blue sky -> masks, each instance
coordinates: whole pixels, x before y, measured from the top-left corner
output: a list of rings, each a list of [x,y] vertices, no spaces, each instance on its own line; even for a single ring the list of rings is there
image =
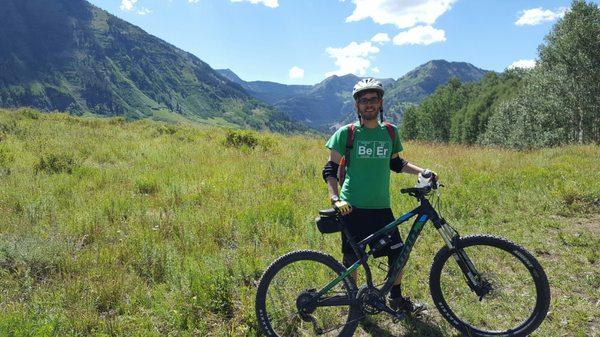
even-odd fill
[[[244,80],[266,80],[289,84],[314,84],[333,74],[353,73],[357,75],[396,79],[417,66],[433,59],[469,62],[482,69],[502,71],[515,62],[522,66],[532,66],[539,46],[557,19],[561,17],[570,4],[568,0],[546,1],[504,0],[491,1],[459,0],[90,0],[97,6],[184,50],[192,53],[216,69],[229,67]]]

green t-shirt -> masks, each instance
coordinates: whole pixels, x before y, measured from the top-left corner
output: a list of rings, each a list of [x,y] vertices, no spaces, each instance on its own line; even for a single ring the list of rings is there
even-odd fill
[[[390,179],[390,169],[389,164],[391,155],[403,151],[397,127],[393,127],[396,135],[393,143],[385,125],[381,124],[377,127],[370,129],[362,126],[357,121],[355,130],[353,147],[350,152],[350,158],[346,173],[345,180],[339,197],[357,208],[378,209],[390,207],[390,195],[389,191]],[[326,147],[345,156],[345,150],[349,129],[347,125],[336,131],[326,143]]]

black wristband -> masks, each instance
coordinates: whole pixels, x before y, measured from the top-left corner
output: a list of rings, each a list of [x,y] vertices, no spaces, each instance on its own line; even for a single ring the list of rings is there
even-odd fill
[[[400,173],[404,167],[409,163],[402,158],[398,156],[399,157],[392,158],[390,161],[390,169],[395,172],[398,173]]]
[[[338,180],[338,174],[339,164],[336,163],[332,161],[328,161],[323,168],[322,172],[322,176],[325,182],[327,182],[328,177],[332,177]]]

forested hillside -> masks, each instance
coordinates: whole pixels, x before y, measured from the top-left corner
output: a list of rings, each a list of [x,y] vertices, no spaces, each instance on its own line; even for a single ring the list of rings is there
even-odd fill
[[[440,88],[417,107],[408,109],[402,126],[404,137],[414,139],[514,147],[522,149],[536,147],[553,146],[570,143],[600,143],[600,10],[597,4],[574,0],[572,7],[545,38],[545,43],[540,46],[538,63],[533,69],[524,71],[508,70],[501,75],[488,74],[482,83],[475,84],[463,84],[455,80]]]
[[[302,129],[297,122],[293,123],[278,111],[248,95],[242,87],[222,77],[202,60],[83,0],[0,0],[0,103],[0,107],[12,107],[31,106],[47,111],[59,110],[78,115],[95,114],[106,116],[123,116],[130,119],[145,118],[173,121],[192,120],[204,123],[283,131],[290,131]]]
[[[482,81],[475,83],[462,83],[456,78],[452,79],[446,84],[438,88],[435,93],[427,97],[417,106],[409,106],[406,110],[402,124],[404,137],[408,139],[429,140],[443,142],[454,142],[472,144],[477,142],[480,135],[485,132],[492,112],[497,109],[500,103],[513,97],[518,93],[526,71],[519,69],[513,69],[500,74],[491,72],[486,74]]]
[[[405,108],[420,103],[423,99],[435,91],[440,86],[444,84],[454,77],[464,83],[474,82],[478,82],[488,71],[478,68],[471,64],[464,62],[449,62],[445,60],[433,60],[417,67],[401,77],[387,89],[385,100],[386,102],[385,110],[393,115],[397,115],[401,121]]]

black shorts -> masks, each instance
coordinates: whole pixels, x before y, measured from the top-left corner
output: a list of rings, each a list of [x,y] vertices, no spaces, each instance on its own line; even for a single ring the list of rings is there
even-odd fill
[[[395,220],[394,216],[390,208],[382,209],[367,209],[353,208],[352,212],[344,217],[343,220],[352,236],[355,243],[357,243],[375,232]],[[389,232],[392,238],[390,243],[384,248],[374,253],[375,257],[387,256],[393,259],[400,250],[402,246],[402,241],[397,227]],[[344,254],[344,264],[352,263],[358,259],[346,237],[342,232],[341,236],[342,244],[342,251]]]

